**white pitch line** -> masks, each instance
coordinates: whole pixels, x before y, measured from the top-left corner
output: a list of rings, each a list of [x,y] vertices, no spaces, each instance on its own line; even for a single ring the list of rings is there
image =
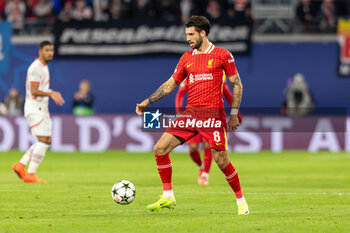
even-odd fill
[[[338,196],[346,195],[350,195],[350,193],[334,192],[309,192],[311,193],[305,192],[298,193],[296,192],[290,192],[282,193],[284,192],[272,193],[251,193],[247,192],[248,195],[340,195]]]
[[[29,193],[37,194],[48,193],[63,193],[68,191],[38,191],[22,190],[0,190],[0,193],[13,192],[19,192],[24,193],[22,192]],[[103,193],[107,191],[105,191],[94,191],[94,193]],[[89,191],[88,189],[87,191]]]
[[[288,196],[299,195],[336,195],[340,196],[345,195],[350,195],[350,192],[267,192],[245,192],[246,195],[257,195],[262,196],[262,195],[266,196],[266,195],[270,196],[277,195],[284,195]],[[19,192],[23,193],[23,192],[36,194],[49,193],[53,193],[51,192],[58,193],[62,193],[67,191],[43,191],[37,192],[39,191],[21,190],[0,190],[0,193],[7,193]],[[224,192],[219,192],[207,191],[203,190],[203,195],[212,194],[231,194],[231,192],[230,191]],[[193,193],[193,190],[189,190],[187,191],[177,191],[177,193]],[[107,191],[94,191],[94,193],[104,193]]]
[[[339,196],[346,195],[350,195],[350,193],[348,192],[267,192],[246,192],[243,194],[250,195],[257,195],[262,196],[262,195],[266,196],[266,195],[270,196],[277,195],[284,195],[288,196],[301,195],[335,195]],[[231,192],[230,191],[224,192],[217,192],[207,191],[203,190],[203,195],[212,194],[231,194]],[[177,191],[177,193],[193,193],[193,191]]]
[[[350,160],[350,156],[330,155],[326,155],[328,156],[321,156],[309,157],[309,159],[313,160],[328,161],[343,160]]]

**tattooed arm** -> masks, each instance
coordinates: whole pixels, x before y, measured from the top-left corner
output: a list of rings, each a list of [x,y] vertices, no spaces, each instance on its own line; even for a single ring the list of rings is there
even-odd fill
[[[239,126],[239,121],[237,117],[239,106],[240,108],[240,105],[242,97],[243,88],[240,77],[238,73],[235,74],[235,75],[228,77],[231,84],[233,88],[233,98],[231,107],[231,112],[228,124],[229,128],[229,129],[234,130]]]
[[[173,78],[171,76],[167,81],[160,86],[151,96],[144,100],[141,104],[137,104],[136,108],[136,112],[138,115],[142,115],[142,111],[150,104],[155,102],[163,98],[172,92],[180,83]]]
[[[233,99],[231,107],[238,110],[240,106],[242,96],[243,88],[240,77],[238,73],[237,73],[234,75],[229,77],[229,80],[233,88]]]

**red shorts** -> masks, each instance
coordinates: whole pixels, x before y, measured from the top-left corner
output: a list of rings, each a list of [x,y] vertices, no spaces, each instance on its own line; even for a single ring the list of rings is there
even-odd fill
[[[186,144],[198,144],[202,142],[203,141],[204,141],[201,135],[199,134],[197,134],[197,135],[193,137],[187,141],[186,140]]]
[[[222,151],[227,151],[227,140],[226,133],[227,131],[226,118],[224,115],[221,119],[217,118],[203,119],[204,120],[192,118],[181,117],[177,119],[172,123],[175,123],[164,132],[166,132],[179,137],[187,141],[197,137],[198,134],[202,137],[202,141],[204,140],[208,142],[211,148]],[[193,123],[193,119],[195,122],[202,121],[202,124],[188,124],[188,120]],[[210,127],[202,127],[205,125]]]

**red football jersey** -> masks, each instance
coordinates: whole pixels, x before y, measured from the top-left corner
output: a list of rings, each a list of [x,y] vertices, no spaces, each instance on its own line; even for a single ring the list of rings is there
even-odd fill
[[[216,47],[211,43],[205,53],[199,54],[196,49],[185,53],[181,57],[174,73],[172,76],[176,81],[181,82],[187,77],[185,81],[188,87],[188,94],[187,107],[201,107],[220,108],[224,108],[224,103],[222,98],[223,90],[223,73],[225,72],[228,77],[237,73],[237,71],[234,58],[230,52],[224,49]]]
[[[176,113],[178,113],[184,111],[183,106],[183,102],[186,92],[187,94],[188,89],[187,82],[185,81],[183,81],[180,85],[178,89],[178,91],[176,95],[175,100]],[[231,92],[229,88],[227,83],[224,80],[223,87],[223,94],[226,100],[231,107],[233,97]],[[237,116],[241,124],[242,120],[243,119],[241,114],[239,110]]]
[[[184,99],[185,96],[188,91],[188,86],[186,81],[183,81],[179,86],[175,99],[175,102],[176,112],[180,112],[184,111],[183,103]],[[232,94],[228,86],[228,85],[224,80],[223,85],[223,95],[230,106],[231,106],[232,102]]]

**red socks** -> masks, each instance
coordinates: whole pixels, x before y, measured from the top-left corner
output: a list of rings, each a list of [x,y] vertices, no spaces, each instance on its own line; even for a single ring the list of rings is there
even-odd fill
[[[204,165],[203,172],[209,173],[209,172],[211,165],[212,161],[212,157],[211,148],[205,148],[204,151]]]
[[[167,155],[155,155],[156,162],[157,164],[157,168],[161,178],[163,186],[163,190],[165,191],[172,190],[172,165],[170,159],[169,154],[165,154]],[[231,162],[230,162],[225,169],[221,170],[224,174],[227,181],[234,192],[236,196],[237,199],[242,198],[243,196],[240,184],[239,178],[237,172],[233,166]],[[208,153],[207,149],[206,149],[205,153]]]
[[[198,150],[194,151],[196,152],[191,152],[189,153],[193,161],[200,167],[202,164],[201,157],[200,159],[200,154]]]
[[[235,194],[237,199],[242,198],[243,196],[240,184],[239,178],[237,172],[233,166],[231,162],[230,162],[225,169],[222,170],[222,171],[225,175],[225,177]]]
[[[157,168],[162,181],[164,191],[171,190],[172,190],[172,180],[171,182],[172,176],[172,165],[170,159],[169,154],[165,154],[167,155],[155,155],[156,162],[157,164]]]

